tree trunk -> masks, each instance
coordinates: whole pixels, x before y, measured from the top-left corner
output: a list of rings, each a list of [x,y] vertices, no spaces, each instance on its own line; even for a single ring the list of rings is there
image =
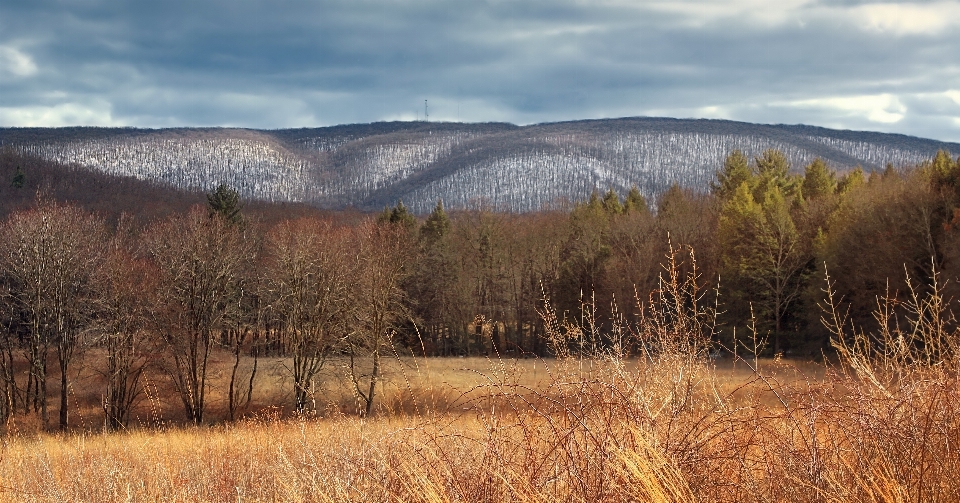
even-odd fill
[[[780,354],[780,340],[781,322],[779,316],[776,321],[775,327],[774,338],[774,355]]]
[[[59,428],[63,430],[67,429],[68,423],[68,391],[67,368],[66,362],[61,358],[60,362],[61,380],[60,400],[59,423]]]
[[[235,418],[236,403],[235,394],[235,385],[241,354],[241,344],[243,338],[238,334],[236,338],[235,355],[235,359],[231,374],[228,396],[229,421],[233,421]]]
[[[2,371],[3,387],[3,392],[0,396],[3,400],[2,408],[0,406],[0,418],[4,421],[16,413],[17,402],[16,397],[17,393],[14,370],[14,366],[13,356],[11,350],[12,342],[7,338],[4,345],[0,350],[0,371]]]
[[[375,388],[380,372],[380,352],[378,347],[373,354],[373,367],[370,379],[369,392],[368,391],[364,417],[369,417],[372,410],[372,405],[374,400]]]
[[[252,397],[255,375],[256,375],[259,357],[259,331],[255,331],[253,336],[252,345],[252,351],[254,360],[248,384],[245,406],[249,407]]]
[[[37,399],[40,404],[40,411],[43,424],[46,426],[49,420],[47,405],[47,397],[45,365],[44,366],[43,379],[38,378],[39,391],[37,394]]]

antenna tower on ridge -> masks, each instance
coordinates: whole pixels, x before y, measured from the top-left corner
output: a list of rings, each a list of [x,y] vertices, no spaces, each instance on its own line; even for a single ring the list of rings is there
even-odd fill
[[[428,108],[428,104],[426,98],[424,101],[425,113],[425,117],[424,121],[427,122],[429,121]]]

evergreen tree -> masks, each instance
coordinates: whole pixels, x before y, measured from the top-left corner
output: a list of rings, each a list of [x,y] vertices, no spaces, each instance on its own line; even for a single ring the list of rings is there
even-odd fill
[[[617,215],[623,213],[624,209],[617,194],[611,187],[602,199],[602,206],[607,213],[611,215]]]
[[[735,150],[727,156],[722,169],[717,171],[716,176],[717,180],[711,183],[711,191],[721,200],[728,200],[744,182],[751,181],[752,175],[746,156],[739,150]]]
[[[884,179],[892,178],[900,175],[892,163],[887,163],[884,171],[882,175]]]
[[[13,188],[19,189],[23,187],[25,182],[25,175],[20,166],[18,165],[12,180],[11,184]]]
[[[744,182],[731,194],[729,200],[724,204],[720,214],[718,233],[722,250],[722,265],[727,286],[731,286],[729,281],[736,279],[744,273],[745,264],[743,258],[750,254],[749,247],[756,239],[763,216],[762,208],[755,200],[746,182]]]
[[[408,210],[400,199],[394,208],[385,207],[376,220],[380,223],[385,223],[396,224],[409,231],[416,227],[416,218]]]
[[[809,260],[808,244],[798,230],[791,212],[792,201],[783,195],[777,185],[769,184],[759,203],[744,182],[724,206],[721,213],[719,233],[722,250],[723,276],[727,278],[726,287],[736,318],[747,319],[750,304],[761,322],[773,329],[775,352],[780,350],[780,334],[792,306],[802,292],[804,269]]]
[[[774,149],[768,149],[759,156],[755,157],[755,168],[756,181],[752,187],[755,201],[763,201],[765,197],[772,187],[776,187],[785,197],[792,197],[796,196],[801,183],[800,178],[789,174],[790,164],[787,158],[781,151]]]
[[[835,175],[821,158],[817,158],[805,168],[805,173],[802,186],[802,193],[804,198],[809,199],[818,199],[834,193],[836,186]]]
[[[443,208],[442,201],[438,200],[437,205],[421,227],[419,233],[418,259],[413,265],[412,277],[406,286],[410,298],[414,300],[413,306],[420,332],[424,338],[421,342],[427,345],[430,352],[445,354],[450,348],[448,334],[455,333],[460,324],[457,319],[457,310],[463,301],[457,288],[460,271],[459,261],[451,246],[451,222]]]
[[[595,189],[591,194],[591,195],[586,204],[577,204],[577,208],[581,207],[585,207],[591,210],[596,211],[602,211],[603,205],[598,193]]]
[[[859,165],[854,170],[841,177],[836,186],[836,192],[839,194],[844,194],[855,188],[865,184],[866,181],[863,170]]]
[[[627,196],[624,205],[624,212],[628,213],[635,212],[644,213],[649,211],[649,207],[647,202],[636,186],[632,186]]]
[[[569,215],[569,233],[560,254],[561,261],[559,278],[560,290],[558,298],[554,299],[559,309],[574,312],[578,310],[582,295],[590,296],[602,286],[608,260],[611,254],[609,239],[611,216],[605,208],[603,201],[595,191],[587,203],[577,205]]]
[[[242,207],[239,194],[236,190],[225,184],[220,184],[216,189],[207,195],[208,206],[210,216],[218,215],[231,225],[242,225],[243,219],[241,212]]]
[[[449,234],[451,227],[450,221],[443,208],[442,200],[438,200],[436,207],[426,220],[420,230],[420,238],[426,242],[431,244],[439,241]]]
[[[758,177],[779,180],[786,179],[790,166],[789,162],[786,157],[781,151],[774,149],[768,149],[759,156],[755,157],[756,171]]]
[[[929,170],[932,184],[935,189],[948,192],[952,192],[949,197],[956,200],[960,194],[960,157],[955,163],[948,151],[943,150],[939,150],[927,169]]]

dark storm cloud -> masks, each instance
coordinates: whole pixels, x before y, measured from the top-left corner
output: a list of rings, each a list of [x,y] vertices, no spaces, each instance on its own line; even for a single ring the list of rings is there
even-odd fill
[[[143,126],[230,125],[253,127],[292,127],[414,118],[423,113],[423,99],[429,99],[431,119],[475,121],[502,120],[518,123],[639,115],[724,118],[771,123],[807,123],[826,126],[897,132],[960,141],[960,38],[951,35],[960,25],[960,2],[826,2],[787,0],[773,4],[764,0],[575,1],[283,1],[261,2],[240,0],[137,2],[79,0],[21,2],[7,0],[0,5],[0,125],[98,124]]]

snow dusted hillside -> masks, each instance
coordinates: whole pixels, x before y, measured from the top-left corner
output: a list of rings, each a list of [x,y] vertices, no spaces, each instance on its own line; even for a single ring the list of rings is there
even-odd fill
[[[93,139],[72,139],[68,137],[21,145],[21,149],[46,159],[68,164],[76,164],[109,174],[131,176],[140,179],[160,182],[180,188],[209,190],[221,183],[226,183],[238,189],[244,196],[261,200],[301,202],[312,199],[316,190],[316,178],[311,171],[312,166],[298,155],[290,153],[273,138],[265,134],[247,131],[195,130],[178,130],[144,135],[108,135]]]
[[[921,163],[943,148],[960,154],[960,145],[898,135],[834,130],[807,126],[759,125],[728,121],[632,118],[546,124],[520,127],[507,124],[478,124],[401,122],[271,131],[231,129],[168,129],[154,130],[87,128],[34,129],[16,128],[0,129],[0,143],[48,159],[106,172],[160,182],[179,188],[208,190],[223,182],[237,188],[245,197],[264,200],[305,202],[325,207],[352,206],[375,209],[402,200],[417,212],[428,212],[440,197],[451,208],[485,207],[509,211],[530,211],[588,197],[591,191],[612,188],[623,193],[635,185],[651,200],[673,183],[704,191],[728,153],[738,148],[751,157],[771,148],[783,150],[797,171],[819,156],[835,169],[846,170],[858,165],[868,170],[881,169],[889,163],[899,167]]]

